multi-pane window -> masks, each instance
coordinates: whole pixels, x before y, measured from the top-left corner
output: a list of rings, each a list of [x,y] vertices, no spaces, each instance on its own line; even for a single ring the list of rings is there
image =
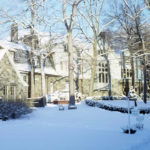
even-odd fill
[[[3,91],[3,95],[6,96],[7,94],[7,86],[4,86]]]
[[[122,78],[127,79],[131,78],[132,76],[132,70],[130,69],[122,69]]]
[[[99,63],[99,83],[108,83],[108,68],[107,63]]]
[[[14,96],[15,92],[14,86],[11,86],[10,89],[10,94]]]

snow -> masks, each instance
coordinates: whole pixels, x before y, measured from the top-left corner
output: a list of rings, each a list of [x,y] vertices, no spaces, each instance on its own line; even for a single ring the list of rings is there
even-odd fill
[[[38,108],[34,109],[33,113],[16,120],[0,121],[0,149],[5,150],[50,150],[48,149],[57,150],[112,150],[146,150],[150,149],[150,125],[150,115],[145,115],[144,124],[144,129],[134,134],[130,135],[122,133],[121,127],[126,126],[127,122],[127,114],[123,114],[118,112],[112,112],[100,109],[96,107],[90,107],[86,105],[83,102],[77,105],[78,108],[74,110],[68,110],[65,104],[65,111],[59,111],[59,106],[51,104],[43,108]],[[135,121],[133,116],[131,116],[131,123],[133,124]]]
[[[31,70],[30,64],[15,64],[16,69],[20,71],[21,72],[30,72]],[[61,76],[63,75],[58,72],[60,71],[57,71],[51,67],[45,67],[44,70],[45,74],[52,75]],[[35,68],[35,73],[41,73],[41,69],[39,68]]]
[[[2,48],[8,49],[12,51],[15,51],[19,49],[19,50],[23,50],[28,51],[30,50],[29,47],[28,47],[24,44],[20,42],[21,43],[8,42],[10,41],[4,40],[0,40],[0,46],[4,47]]]

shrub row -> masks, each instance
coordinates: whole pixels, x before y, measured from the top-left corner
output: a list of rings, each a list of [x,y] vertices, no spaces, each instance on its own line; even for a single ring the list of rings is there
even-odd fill
[[[31,110],[26,104],[22,102],[6,101],[0,101],[0,119],[4,120],[8,120],[10,118],[14,118],[12,119],[18,118],[22,115],[23,115],[27,114],[31,112]]]
[[[94,100],[125,100],[127,98],[124,96],[95,96],[91,98]]]
[[[123,113],[128,113],[128,109],[123,107],[117,106],[107,105],[94,100],[85,100],[85,103],[89,106],[96,107],[107,110],[111,111],[115,111]],[[150,108],[140,108],[140,113],[143,114],[149,114],[150,112]],[[131,109],[133,109],[133,107],[130,108],[130,112],[131,114]]]

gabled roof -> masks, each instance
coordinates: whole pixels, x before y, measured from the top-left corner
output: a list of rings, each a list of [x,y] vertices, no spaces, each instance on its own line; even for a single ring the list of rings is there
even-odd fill
[[[16,51],[18,49],[28,51],[31,49],[24,44],[19,42],[19,43],[10,42],[5,40],[0,40],[0,44],[1,48],[11,50],[12,51]]]
[[[23,79],[19,72],[16,68],[12,58],[11,57],[10,53],[9,53],[8,49],[5,48],[5,49],[0,50],[0,62],[2,60],[5,55],[7,55],[8,58],[10,62],[18,77],[20,81],[23,85],[24,86],[28,86],[28,85]]]

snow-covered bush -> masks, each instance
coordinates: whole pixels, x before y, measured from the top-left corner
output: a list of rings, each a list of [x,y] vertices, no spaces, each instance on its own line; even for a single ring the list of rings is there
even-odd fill
[[[126,98],[127,97],[123,95],[121,96],[96,96],[90,97],[90,99],[97,100],[125,100]],[[89,99],[89,98],[88,97],[88,99]]]
[[[128,113],[128,108],[123,107],[119,106],[113,106],[109,104],[104,104],[100,99],[99,101],[97,100],[86,99],[85,102],[88,106],[96,107],[100,107],[99,108],[111,111],[117,111],[123,113]],[[139,108],[140,115],[141,114],[146,114],[150,113],[150,108]],[[131,112],[131,111],[133,108],[132,106],[130,109],[130,114]]]
[[[0,119],[5,120],[6,120],[10,118],[14,118],[12,119],[18,118],[22,115],[24,115],[31,112],[31,109],[23,102],[17,101],[19,102],[9,101],[0,101]]]
[[[96,100],[102,100],[102,96],[95,96],[91,97],[91,99]]]

